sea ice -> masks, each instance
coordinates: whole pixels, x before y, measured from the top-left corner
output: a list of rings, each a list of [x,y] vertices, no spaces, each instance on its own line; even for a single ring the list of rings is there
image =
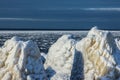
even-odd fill
[[[37,46],[34,42],[30,41],[22,42],[24,41],[19,40],[19,38],[18,37],[14,37],[11,39],[6,41],[3,47],[0,48],[0,80],[37,80],[35,79],[43,80],[47,80],[47,79],[43,65],[41,58],[40,52]]]
[[[30,40],[25,42],[20,40],[18,37],[14,37],[11,39],[7,40],[4,44],[5,45],[0,48],[0,80],[120,80],[120,40],[118,39],[114,39],[113,35],[109,31],[99,30],[95,27],[89,31],[87,36],[82,39],[78,41],[74,39],[73,39],[72,35],[64,35],[57,40],[49,49],[47,55],[43,53],[40,53],[40,52],[37,46],[34,42]]]
[[[53,80],[57,80],[59,78],[59,80],[64,80],[64,78],[59,76],[62,76],[64,74],[68,76],[70,76],[72,68],[74,58],[75,50],[75,40],[71,38],[73,37],[70,35],[64,35],[56,41],[50,48],[48,53],[47,56],[45,64],[45,67],[46,69],[50,67],[50,68],[54,70],[56,74],[50,79]],[[55,76],[58,77],[58,78],[55,78]],[[58,75],[59,74],[61,75]]]
[[[93,28],[89,31],[87,36],[78,42],[77,41],[76,48],[77,50],[82,52],[84,60],[84,79],[87,80],[94,80],[92,79],[98,80],[96,79],[105,80],[117,80],[120,74],[118,73],[118,69],[116,69],[116,67],[118,64],[117,65],[116,60],[114,56],[115,55],[116,55],[116,46],[115,41],[111,33],[107,31],[99,30],[95,27]],[[120,53],[116,56],[118,57],[120,57]]]

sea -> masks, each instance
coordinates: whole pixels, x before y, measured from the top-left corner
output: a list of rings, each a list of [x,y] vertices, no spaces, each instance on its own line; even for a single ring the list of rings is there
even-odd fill
[[[2,47],[4,45],[5,41],[8,41],[6,40],[10,39],[15,36],[19,37],[20,40],[25,41],[31,40],[37,43],[37,44],[39,48],[40,52],[45,53],[47,53],[51,45],[55,43],[57,40],[58,39],[63,35],[73,35],[73,38],[77,40],[79,40],[84,36],[85,36],[87,32],[85,31],[80,32],[74,31],[76,32],[70,31],[0,31],[0,46]]]
[[[78,41],[87,36],[88,31],[0,31],[0,47],[2,47],[7,40],[10,39],[15,36],[19,37],[20,40],[25,41],[31,40],[35,42],[39,48],[40,52],[43,53],[47,54],[49,50],[49,49],[51,46],[52,45],[62,36],[65,35],[72,35],[73,39],[76,39],[74,40]],[[114,38],[116,38],[120,39],[120,31],[110,31],[112,34]]]

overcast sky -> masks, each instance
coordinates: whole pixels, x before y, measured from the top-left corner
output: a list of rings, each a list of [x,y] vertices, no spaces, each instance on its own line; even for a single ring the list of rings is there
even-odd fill
[[[64,29],[64,28],[68,29],[72,29],[73,25],[75,29],[87,29],[91,28],[89,26],[94,26],[92,25],[100,26],[98,25],[105,27],[105,25],[107,30],[109,26],[113,28],[110,29],[120,29],[120,7],[120,0],[0,0],[0,29],[3,28],[12,28],[10,29],[18,28],[16,29],[23,28],[27,28],[25,29],[33,28],[33,26],[37,29],[58,29],[57,27]],[[94,14],[90,13],[90,14],[86,12],[82,13],[82,12],[79,11],[79,9],[89,10],[102,11],[99,13],[94,13],[93,11]],[[43,12],[40,10],[72,10],[69,12],[58,11],[54,12],[55,11],[50,12],[50,11],[47,12],[43,11]],[[73,10],[77,10],[80,12],[78,12],[72,11]],[[112,11],[112,13],[110,12],[108,11]],[[101,12],[106,11],[103,13]],[[85,26],[87,26],[89,27],[85,27]],[[85,13],[85,15],[83,14]],[[117,27],[114,27],[115,26]]]
[[[118,0],[0,0],[0,8],[81,8],[96,7],[111,7],[109,8],[114,7],[120,7],[120,1]]]

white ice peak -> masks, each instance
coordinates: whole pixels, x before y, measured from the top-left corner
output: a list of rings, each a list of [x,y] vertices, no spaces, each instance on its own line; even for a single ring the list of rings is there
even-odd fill
[[[30,41],[28,41],[24,42],[18,39],[18,37],[14,37],[11,39],[6,41],[3,47],[1,48],[0,49],[0,80],[36,80],[34,79],[47,80],[45,79],[46,77],[43,65],[41,59],[40,53],[38,48],[36,44],[34,42]]]
[[[108,80],[117,80],[115,76],[120,74],[116,73],[117,70],[116,69],[116,64],[117,66],[114,56],[116,53],[115,54],[115,50],[114,48],[116,47],[115,42],[111,33],[107,31],[99,30],[95,27],[96,28],[93,28],[89,31],[87,36],[81,40],[76,44],[76,48],[77,50],[82,52],[84,60],[84,65],[85,65],[84,69],[85,79],[86,80],[100,79],[105,80],[103,79]],[[120,53],[119,56],[117,57],[120,57]]]

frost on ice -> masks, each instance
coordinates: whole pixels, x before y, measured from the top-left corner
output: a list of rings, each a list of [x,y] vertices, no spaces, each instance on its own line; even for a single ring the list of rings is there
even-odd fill
[[[37,46],[34,42],[30,41],[28,41],[24,42],[19,40],[18,37],[14,37],[11,39],[6,41],[3,47],[0,48],[0,80],[37,80],[35,79],[42,80],[46,80],[46,76],[44,68],[41,60],[41,56],[39,50]]]

